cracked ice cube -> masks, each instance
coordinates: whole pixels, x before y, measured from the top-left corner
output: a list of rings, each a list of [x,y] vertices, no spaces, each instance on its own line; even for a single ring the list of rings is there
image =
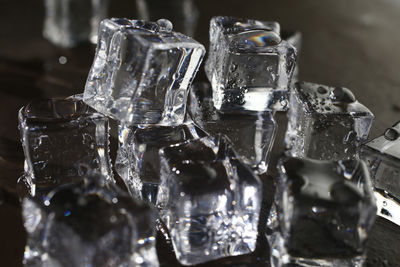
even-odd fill
[[[278,167],[280,176],[277,180],[277,185],[274,204],[267,222],[268,229],[267,236],[270,244],[271,266],[326,266],[339,267],[364,266],[366,241],[374,222],[376,210],[375,200],[367,167],[362,160],[328,161],[321,161],[309,159],[291,158],[284,158],[279,162]]]
[[[223,109],[233,106],[255,111],[262,111],[270,109],[277,110],[287,110],[287,101],[291,78],[296,64],[296,49],[286,41],[282,40],[280,36],[280,27],[278,23],[228,17],[214,17],[210,24],[210,50],[205,69],[214,91],[213,97],[216,109]]]
[[[42,99],[33,101],[21,109],[19,113],[19,126],[25,157],[25,177],[30,193],[34,195],[37,190],[49,190],[60,185],[79,182],[84,175],[90,170],[98,171],[110,181],[113,181],[109,151],[109,130],[108,119],[101,114],[96,112],[81,101],[74,99]]]
[[[140,126],[138,127],[122,125],[119,126],[119,147],[115,167],[118,173],[124,181],[128,188],[131,194],[138,197],[155,204],[157,200],[157,194],[160,181],[160,163],[159,150],[164,147],[172,145],[186,141],[190,139],[197,139],[206,136],[203,131],[192,123],[188,122],[181,125],[175,126],[165,126],[157,125],[144,127]]]
[[[231,145],[226,138],[220,135],[213,140],[207,137],[160,149],[161,163],[161,182],[158,194],[158,204],[161,218],[168,228],[176,255],[179,262],[185,265],[193,265],[224,257],[245,254],[254,251],[256,245],[257,227],[262,196],[262,184],[256,175],[236,157]]]
[[[98,267],[105,266],[131,266],[154,267],[159,266],[155,247],[155,222],[157,217],[156,212],[146,205],[133,199],[128,195],[111,185],[110,188],[71,185],[66,187],[60,187],[41,197],[31,197],[23,199],[23,218],[28,237],[24,255],[24,265],[33,267],[44,266],[68,267],[94,266]],[[103,179],[98,177],[92,177],[96,179]]]
[[[107,12],[109,0],[45,0],[45,16],[43,33],[46,38],[53,43],[62,47],[72,47],[82,42],[90,41],[96,44],[97,40],[97,33],[101,20],[107,16]]]
[[[288,129],[285,138],[285,144],[291,156],[296,157],[306,157],[321,160],[331,160],[350,159],[357,158],[360,145],[367,139],[374,116],[366,107],[357,101],[352,93],[349,89],[341,87],[330,87],[323,85],[305,82],[298,82],[291,91]]]
[[[94,61],[88,77],[84,93],[84,101],[96,110],[121,122],[128,125],[143,124],[159,124],[177,125],[182,123],[185,115],[187,92],[202,60],[205,50],[203,46],[194,40],[182,34],[172,31],[172,24],[166,20],[160,20],[156,23],[144,21],[112,18],[103,20],[100,26],[98,44]]]
[[[377,200],[378,209],[377,214],[399,225],[400,225],[400,137],[400,124],[399,122],[387,129],[383,135],[373,140],[362,146],[361,152],[362,158],[366,161],[369,168],[374,187]]]
[[[268,164],[270,152],[275,138],[277,126],[273,116],[273,112],[268,111],[262,112],[242,110],[241,109],[226,111],[221,111],[216,109],[213,104],[212,95],[212,90],[208,83],[200,83],[192,86],[190,93],[190,100],[189,113],[192,119],[204,130],[211,135],[214,136],[220,133],[226,135],[231,141],[235,149],[241,157],[243,162],[247,164],[258,173],[266,173]]]

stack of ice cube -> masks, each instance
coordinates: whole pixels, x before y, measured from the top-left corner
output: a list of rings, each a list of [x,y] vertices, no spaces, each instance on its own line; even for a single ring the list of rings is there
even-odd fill
[[[109,154],[109,132],[108,119],[85,104],[79,99],[73,97],[66,99],[46,99],[33,101],[21,109],[19,114],[21,137],[25,155],[25,174],[20,180],[20,187],[27,186],[23,201],[23,217],[28,236],[24,256],[24,266],[57,266],[62,267],[77,266],[159,266],[155,249],[155,224],[156,214],[151,207],[133,199],[115,186]]]
[[[273,267],[284,266],[363,266],[365,259],[365,244],[374,221],[376,211],[375,200],[368,170],[359,155],[361,144],[366,141],[374,116],[368,109],[357,101],[349,89],[341,87],[333,87],[307,82],[297,82],[292,89],[290,96],[290,108],[288,114],[288,126],[285,138],[286,155],[278,165],[279,176],[276,180],[277,185],[274,203],[269,215],[267,236],[270,246],[271,263]]]
[[[154,22],[116,18],[102,20],[100,25],[97,49],[82,98],[74,97],[64,100],[35,101],[20,110],[20,126],[26,161],[26,174],[21,181],[29,184],[29,195],[24,201],[24,218],[29,237],[25,255],[26,265],[79,266],[158,266],[155,245],[154,229],[156,218],[153,208],[158,208],[160,218],[170,237],[178,261],[185,265],[193,265],[225,257],[250,253],[255,250],[262,197],[262,183],[257,175],[265,173],[276,132],[275,111],[288,111],[289,122],[285,140],[286,155],[278,165],[279,174],[273,207],[269,213],[267,235],[270,245],[272,266],[361,266],[365,258],[365,244],[375,216],[375,201],[369,174],[364,162],[359,159],[360,146],[366,141],[374,116],[368,109],[357,101],[351,91],[345,88],[298,82],[293,86],[292,76],[296,70],[297,51],[302,37],[297,33],[283,37],[278,23],[228,17],[213,17],[210,26],[210,51],[205,70],[210,83],[192,83],[206,51],[203,46],[188,36],[175,32],[170,21],[163,19]],[[398,172],[392,150],[400,134],[400,126],[396,125],[381,138],[366,145],[363,153],[370,161],[376,189],[383,197],[392,196],[396,202],[398,193],[381,173],[387,170]],[[119,128],[119,145],[115,167],[128,189],[130,197],[115,186],[108,149],[108,118],[116,120]],[[392,168],[387,168],[381,158],[387,155]],[[136,198],[146,200],[146,205]]]
[[[187,36],[172,31],[172,24],[163,18],[155,23],[144,21],[121,19],[111,19],[101,22],[98,47],[93,65],[88,78],[83,98],[86,103],[110,118],[118,120],[120,145],[117,154],[116,169],[126,184],[132,194],[156,205],[162,214],[161,218],[169,230],[178,260],[183,264],[190,265],[232,255],[238,255],[252,252],[255,248],[259,211],[261,203],[261,183],[248,166],[265,173],[268,155],[274,138],[276,125],[271,112],[247,111],[238,112],[237,122],[245,124],[237,128],[237,132],[230,135],[248,160],[243,163],[230,144],[226,137],[212,138],[207,134],[218,135],[219,130],[207,132],[208,128],[204,124],[196,125],[186,115],[186,104],[189,88],[198,69],[205,51],[203,46]],[[251,135],[240,145],[239,140],[249,127],[254,128]],[[198,231],[204,232],[204,237],[195,237]],[[167,155],[169,151],[173,151],[174,157]],[[253,141],[252,148],[245,147]],[[195,190],[185,190],[193,185]]]
[[[164,146],[169,145],[204,136],[200,130],[190,122],[184,122],[186,110],[186,102],[188,90],[199,67],[205,52],[204,47],[194,40],[182,34],[173,31],[173,26],[170,21],[163,19],[153,22],[115,18],[103,20],[100,25],[98,45],[95,58],[88,77],[83,97],[84,101],[98,111],[118,121],[120,133],[119,139],[120,143],[117,159],[116,169],[126,184],[132,194],[154,203],[159,182],[158,150]]]

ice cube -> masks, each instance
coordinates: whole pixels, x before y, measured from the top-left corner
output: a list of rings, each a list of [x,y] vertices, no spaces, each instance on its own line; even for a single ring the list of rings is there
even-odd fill
[[[377,214],[399,225],[400,225],[400,137],[400,121],[390,128],[387,129],[383,135],[373,140],[362,146],[361,152],[362,158],[366,161],[369,168],[372,180],[374,185],[378,208]]]
[[[244,164],[237,158],[232,146],[225,137],[220,135],[214,139],[207,137],[164,148],[160,152],[161,158],[161,182],[158,194],[158,205],[161,218],[169,230],[175,253],[179,262],[185,265],[193,265],[224,257],[245,254],[254,251],[256,245],[257,227],[262,196],[262,184],[256,175]]]
[[[176,126],[163,126],[157,125],[144,127],[140,126],[136,127],[123,125],[119,125],[119,147],[115,167],[118,173],[124,181],[132,195],[141,198],[154,204],[156,204],[158,188],[160,181],[160,166],[159,149],[166,146],[172,145],[186,141],[190,139],[198,139],[207,135],[190,121],[183,124]]]
[[[99,172],[106,177],[109,182],[114,181],[112,173],[109,155],[109,130],[108,119],[101,114],[96,112],[81,101],[72,99],[42,99],[33,101],[21,109],[19,113],[19,126],[25,157],[25,179],[29,187],[30,193],[34,195],[38,191],[47,191],[60,185],[78,182],[90,169]]]
[[[208,133],[213,136],[219,133],[226,135],[230,140],[244,163],[248,164],[255,171],[259,174],[267,172],[269,156],[275,138],[277,126],[273,116],[273,112],[269,111],[262,112],[239,109],[227,111],[218,110],[214,107],[212,97],[212,87],[207,83],[200,83],[192,86],[190,93],[190,100],[189,113],[192,119],[203,129]]]
[[[290,155],[296,157],[305,157],[322,160],[329,160],[352,159],[358,157],[359,148],[362,142],[366,141],[374,118],[373,114],[364,106],[357,101],[352,93],[349,89],[341,87],[330,87],[313,83],[304,82],[300,82],[295,84],[290,97],[290,109],[288,115],[289,119],[288,128],[285,138],[286,147],[289,151]]]
[[[299,70],[299,60],[302,44],[302,33],[298,31],[294,31],[284,30],[281,33],[282,38],[290,44],[296,49],[297,53],[297,59],[295,69],[294,69],[291,81],[292,86],[295,82],[299,81],[298,80]]]
[[[23,211],[24,225],[28,235],[24,256],[24,265],[33,267],[44,266],[64,267],[99,266],[132,266],[155,267],[159,266],[155,246],[155,223],[157,216],[155,211],[148,206],[134,199],[111,184],[111,188],[105,188],[89,186],[68,186],[60,187],[41,197],[31,197],[23,199]],[[92,179],[102,179],[97,176]]]
[[[277,110],[287,110],[287,98],[291,79],[296,63],[296,48],[280,38],[280,27],[278,23],[228,17],[214,17],[210,24],[210,50],[205,69],[214,91],[213,97],[216,108],[221,109],[238,106],[248,110],[261,111],[270,109]]]
[[[136,5],[139,17],[144,20],[155,20],[161,17],[168,17],[174,25],[174,28],[179,32],[181,32],[189,36],[194,36],[197,24],[199,13],[194,0],[136,0]]]
[[[372,191],[370,177],[365,163],[360,160],[330,161],[321,161],[309,159],[291,158],[284,158],[279,162],[278,167],[280,175],[276,180],[277,184],[275,199],[267,224],[267,237],[270,244],[271,265],[275,267],[280,266],[320,266],[343,267],[364,266],[366,241],[375,219],[376,208],[374,195]]]
[[[167,20],[161,19],[157,23],[135,20],[113,18],[102,21],[99,32],[99,39],[95,59],[89,74],[84,93],[84,101],[98,111],[127,125],[144,124],[156,124],[177,125],[182,123],[185,115],[187,92],[202,60],[205,50],[203,46],[187,36],[172,31],[172,24]]]
[[[45,10],[44,29],[43,31],[44,37],[56,45],[67,48],[75,46],[80,43],[91,41],[92,43],[96,43],[98,30],[101,20],[107,16],[107,11],[110,0],[45,0]]]

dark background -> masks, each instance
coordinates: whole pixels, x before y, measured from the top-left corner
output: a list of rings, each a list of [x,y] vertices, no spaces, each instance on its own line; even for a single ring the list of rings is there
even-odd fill
[[[217,15],[228,15],[266,20],[275,20],[281,23],[283,29],[300,30],[303,35],[303,45],[300,57],[300,79],[330,85],[348,87],[354,92],[359,101],[369,107],[376,117],[369,137],[376,137],[386,129],[400,119],[400,77],[399,73],[400,57],[398,50],[400,46],[400,0],[327,0],[323,1],[313,0],[292,1],[286,0],[275,1],[197,0],[196,4],[200,14],[195,38],[208,48],[208,28],[210,17]],[[0,187],[0,266],[21,266],[25,239],[15,184],[23,169],[23,155],[19,140],[19,133],[17,127],[17,111],[32,98],[66,96],[82,92],[88,72],[94,56],[94,46],[88,44],[68,50],[55,47],[41,36],[44,11],[42,0],[0,0]],[[400,266],[400,231],[395,225],[378,218],[371,237],[368,252],[368,266]],[[265,262],[268,257],[268,248],[264,239],[260,238],[259,247],[253,255],[234,258],[208,264],[206,266],[266,266]],[[278,114],[279,130],[274,151],[269,176],[263,177],[266,193],[271,192],[272,188],[273,165],[280,153],[286,121],[284,114]],[[133,18],[137,16],[134,0],[112,0],[108,16]],[[161,266],[178,266],[166,243],[161,238],[158,245]],[[161,9],[154,11],[166,18],[175,17],[174,10]],[[67,64],[60,64],[58,59],[63,56],[67,59]],[[205,80],[204,74],[200,71],[197,80]],[[265,210],[271,197],[266,197]]]

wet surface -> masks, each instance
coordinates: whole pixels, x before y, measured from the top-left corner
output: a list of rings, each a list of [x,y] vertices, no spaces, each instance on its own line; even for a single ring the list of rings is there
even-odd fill
[[[373,1],[369,0],[336,1],[332,0],[322,1],[309,0],[297,1],[283,0],[274,2],[259,0],[245,2],[236,0],[196,1],[199,17],[195,38],[208,47],[208,29],[210,17],[217,15],[226,15],[279,21],[283,29],[300,30],[303,34],[303,44],[300,56],[300,80],[350,88],[360,102],[369,108],[376,115],[370,138],[376,137],[400,119],[400,77],[397,72],[400,61],[400,53],[396,52],[400,44],[400,35],[398,35],[400,2],[396,0]],[[21,266],[25,239],[16,190],[16,182],[23,169],[23,155],[17,127],[17,111],[30,100],[39,97],[67,96],[82,92],[94,54],[94,47],[88,44],[69,50],[59,49],[41,37],[43,14],[42,1],[23,0],[19,1],[3,0],[0,3],[0,19],[3,26],[0,30],[0,121],[2,125],[0,129],[0,250],[1,266]],[[367,266],[397,266],[400,261],[398,250],[400,246],[400,229],[393,224],[382,219],[378,219],[373,229],[369,245]],[[268,246],[264,238],[260,236],[257,251],[251,255],[232,258],[219,262],[208,263],[202,266],[268,266]],[[137,16],[136,6],[133,0],[111,1],[110,16],[133,18]],[[263,177],[265,199],[261,221],[265,221],[273,190],[272,177],[276,176],[275,170],[271,168],[268,176]],[[286,127],[285,115],[281,114],[277,118],[279,129],[270,166],[274,166],[282,150],[283,134]],[[161,266],[179,266],[170,250],[169,246],[160,236],[158,246]],[[204,82],[205,76],[201,69],[196,80]],[[160,9],[155,14],[174,14],[165,9]]]

